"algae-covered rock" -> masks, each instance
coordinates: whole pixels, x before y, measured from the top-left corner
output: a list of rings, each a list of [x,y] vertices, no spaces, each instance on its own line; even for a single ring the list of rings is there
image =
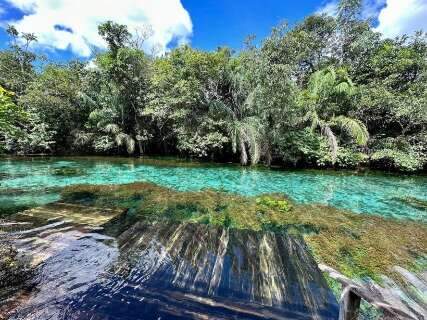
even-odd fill
[[[84,169],[76,167],[58,167],[60,168],[55,168],[51,171],[52,175],[68,177],[79,176],[85,175],[85,173],[86,173]]]
[[[262,206],[274,209],[276,209],[279,211],[286,212],[291,211],[292,207],[288,200],[284,199],[278,199],[271,196],[266,195],[256,198],[256,204],[262,207]]]
[[[19,256],[18,252],[14,246],[8,241],[1,241],[0,244],[0,301],[8,297],[18,290],[26,286],[27,281],[31,275],[31,270],[27,263],[25,262],[23,258]]]
[[[263,230],[288,233],[302,236],[315,256],[318,262],[325,263],[351,278],[360,278],[367,277],[378,279],[383,275],[393,276],[392,268],[397,265],[412,269],[416,268],[420,258],[427,256],[427,224],[411,221],[404,221],[372,215],[359,214],[323,205],[305,205],[294,203],[282,194],[268,194],[251,197],[209,190],[181,192],[149,183],[134,183],[125,185],[84,185],[67,187],[63,192],[63,201],[80,202],[79,198],[90,199],[90,205],[128,208],[129,215],[123,219],[128,225],[140,220],[146,220],[202,223],[217,226],[258,231]]]
[[[402,198],[394,198],[394,200],[401,202],[407,205],[415,208],[421,210],[427,211],[427,200],[421,199],[414,197],[404,197]]]

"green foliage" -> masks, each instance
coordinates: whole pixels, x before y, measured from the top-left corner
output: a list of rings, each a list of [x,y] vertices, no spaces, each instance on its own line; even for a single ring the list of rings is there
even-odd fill
[[[333,125],[342,129],[360,145],[364,146],[368,142],[369,134],[365,126],[360,120],[350,118],[341,111],[349,108],[345,105],[349,103],[349,99],[356,91],[355,87],[344,69],[335,70],[334,68],[329,67],[313,73],[310,78],[308,84],[307,89],[301,92],[300,103],[303,109],[306,113],[303,119],[310,127],[312,131],[320,128],[320,134],[325,137],[328,142],[331,152],[332,164],[336,163],[338,148],[338,143],[337,138],[332,129]],[[335,112],[342,112],[340,116],[335,116]]]
[[[126,26],[110,21],[100,24],[98,32],[107,43],[108,49],[95,55],[91,63],[47,64],[37,69],[34,63],[38,57],[31,50],[31,44],[38,39],[32,34],[20,33],[11,26],[8,30],[11,39],[10,48],[0,51],[0,86],[17,94],[2,101],[3,115],[17,107],[28,115],[25,121],[7,117],[9,124],[3,120],[2,146],[6,152],[17,153],[49,152],[54,153],[71,152],[140,155],[144,153],[193,157],[255,165],[259,163],[299,166],[354,168],[364,166],[411,172],[425,169],[427,164],[427,36],[423,31],[393,39],[385,39],[372,28],[370,21],[364,20],[360,0],[341,0],[335,17],[314,14],[293,27],[281,23],[258,47],[250,37],[239,54],[223,47],[209,53],[181,45],[162,56],[149,56],[142,49],[150,32],[131,34]]]
[[[114,55],[116,54],[118,49],[124,47],[126,43],[129,39],[131,35],[125,25],[121,25],[112,21],[108,21],[98,26],[99,33],[105,40],[107,42],[110,49]]]
[[[205,157],[221,150],[228,139],[226,135],[226,120],[211,115],[212,108],[221,101],[222,91],[227,89],[226,85],[226,69],[230,59],[230,52],[225,49],[210,53],[201,52],[187,47],[183,47],[173,51],[167,56],[156,61],[153,66],[153,74],[151,96],[148,106],[144,114],[150,117],[157,125],[162,136],[161,143],[164,149],[173,149],[174,145],[181,152],[200,157]]]
[[[397,265],[411,269],[417,268],[422,261],[418,259],[426,255],[427,241],[427,225],[416,222],[388,219],[378,216],[357,214],[321,205],[300,205],[293,203],[281,194],[269,194],[253,197],[248,197],[206,190],[195,192],[180,192],[149,183],[136,183],[124,185],[83,185],[66,187],[62,193],[62,201],[77,203],[83,202],[101,207],[111,207],[130,208],[126,223],[133,223],[137,220],[159,221],[168,220],[193,223],[203,223],[231,228],[257,230],[273,230],[277,232],[288,232],[302,236],[318,261],[326,264],[353,278],[360,278],[368,276],[376,280],[382,275],[394,276],[392,267]],[[389,254],[396,251],[399,254]]]
[[[275,199],[269,196],[263,196],[255,199],[256,203],[261,209],[262,211],[262,207],[267,207],[271,209],[275,209],[282,212],[286,212],[290,211],[292,207],[287,200],[281,200]]]
[[[19,126],[21,122],[25,121],[27,115],[23,109],[19,106],[14,103],[13,99],[14,93],[7,90],[0,86],[0,136],[3,136],[7,134],[19,134]]]
[[[403,171],[416,171],[423,168],[422,167],[425,160],[419,158],[416,154],[403,152],[398,150],[384,149],[375,152],[372,154],[371,159],[374,162],[382,162],[382,167],[387,167],[387,166],[391,167],[398,168]]]
[[[0,85],[20,95],[24,93],[27,86],[34,79],[35,73],[32,65],[37,57],[30,49],[31,44],[37,41],[37,37],[33,34],[29,33],[21,33],[13,26],[9,26],[6,30],[11,39],[10,46],[7,50],[0,51]]]
[[[80,72],[82,72],[82,65],[73,65],[71,64],[67,66],[48,65],[38,77],[35,81],[29,84],[25,94],[20,97],[19,101],[31,114],[35,114],[40,122],[48,125],[44,128],[40,127],[36,131],[49,130],[54,133],[53,138],[58,149],[63,151],[68,143],[68,139],[72,131],[81,126],[84,120],[88,115],[87,109],[80,103],[80,93],[81,87]]]

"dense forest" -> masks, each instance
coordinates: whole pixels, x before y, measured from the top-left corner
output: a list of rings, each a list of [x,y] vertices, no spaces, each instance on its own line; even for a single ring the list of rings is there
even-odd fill
[[[95,52],[93,58],[87,62],[75,61],[64,64],[49,62],[34,51],[37,35],[20,32],[10,25],[7,31],[10,36],[10,46],[0,52],[0,152],[6,154],[43,154],[174,155],[220,161],[240,161],[242,165],[259,163],[301,167],[326,167],[347,168],[366,167],[405,171],[425,170],[427,166],[427,35],[423,31],[389,40],[374,30],[372,21],[363,18],[360,0],[342,0],[336,16],[316,14],[291,27],[284,23],[272,30],[270,36],[260,42],[249,36],[242,51],[236,52],[224,47],[209,53],[182,45],[164,55],[148,54],[142,50],[144,40],[151,35],[147,30],[132,34],[126,26],[109,21],[99,25],[99,33],[108,45],[108,50]]]

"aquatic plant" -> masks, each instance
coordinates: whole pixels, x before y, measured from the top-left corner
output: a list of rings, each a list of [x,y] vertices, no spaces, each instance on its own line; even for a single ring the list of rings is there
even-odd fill
[[[427,211],[427,201],[425,200],[414,197],[404,197],[402,198],[394,198],[394,200],[401,202],[405,204],[413,207],[418,209]]]
[[[3,204],[2,202],[2,206],[0,209],[0,218],[6,217],[16,213],[21,212],[28,209],[32,207],[34,207],[37,205],[26,204],[22,205],[13,203],[14,202],[6,203],[8,202]]]
[[[256,204],[260,206],[265,206],[269,208],[276,209],[280,211],[285,212],[289,211],[292,207],[287,200],[282,200],[274,199],[273,197],[269,196],[264,196],[256,198]]]
[[[81,176],[85,174],[85,170],[79,167],[61,167],[59,168],[54,168],[51,172],[52,175],[61,176]]]
[[[124,185],[83,185],[66,187],[62,193],[63,201],[78,202],[80,198],[90,199],[90,205],[129,208],[127,217],[122,217],[120,223],[130,224],[143,219],[151,220],[184,221],[241,229],[260,230],[272,230],[278,232],[286,232],[303,237],[317,260],[328,265],[353,278],[370,277],[379,281],[382,274],[393,276],[392,267],[398,265],[412,269],[416,268],[416,260],[427,255],[427,226],[422,223],[383,218],[384,217],[357,214],[322,205],[300,205],[293,203],[283,195],[272,194],[255,197],[248,197],[209,190],[197,192],[180,192],[149,183],[136,183]],[[117,229],[119,226],[110,226]]]
[[[10,243],[3,239],[0,243],[0,301],[3,301],[3,298],[8,297],[15,292],[25,287],[26,281],[31,275],[32,271],[26,262],[22,258],[18,256],[18,252],[14,246]],[[1,237],[1,231],[0,234]],[[1,313],[0,316],[1,319]]]

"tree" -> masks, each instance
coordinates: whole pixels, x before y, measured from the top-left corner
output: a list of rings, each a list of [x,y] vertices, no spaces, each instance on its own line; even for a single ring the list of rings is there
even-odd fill
[[[55,132],[54,139],[58,151],[65,151],[69,147],[71,136],[71,132],[77,128],[81,127],[88,115],[88,111],[81,102],[80,97],[80,93],[84,90],[81,86],[81,72],[84,72],[82,64],[71,64],[64,66],[51,64],[47,66],[39,76],[30,83],[24,95],[19,98],[19,103],[24,106],[27,111],[36,115],[40,121],[48,125],[49,129]]]
[[[401,170],[412,171],[422,168],[427,161],[426,155],[427,101],[427,80],[426,76],[427,68],[427,37],[425,33],[417,33],[412,37],[406,37],[382,40],[372,47],[370,54],[366,56],[364,63],[365,68],[359,70],[357,76],[360,80],[361,99],[356,113],[359,118],[365,119],[372,136],[370,143],[370,148],[374,166],[397,168]]]
[[[35,75],[32,63],[34,62],[37,57],[30,49],[32,43],[37,41],[37,37],[31,33],[19,33],[15,27],[10,25],[6,30],[7,33],[11,39],[10,49],[0,52],[0,84],[5,88],[14,92],[18,95],[23,94],[28,84],[31,82]]]
[[[20,33],[13,27],[9,27],[8,32],[12,41],[8,49],[0,51],[0,84],[4,89],[0,118],[2,148],[8,152],[26,153],[39,152],[63,153],[68,152],[141,155],[145,154],[174,154],[225,161],[240,160],[241,164],[272,163],[285,165],[354,167],[364,165],[395,170],[414,171],[427,167],[427,35],[422,32],[385,40],[363,15],[360,0],[340,0],[336,16],[315,13],[293,27],[284,23],[273,29],[272,34],[257,45],[249,38],[244,49],[237,54],[226,48],[208,52],[181,45],[162,56],[147,55],[143,50],[146,39],[152,35],[150,28],[139,29],[132,35],[125,26],[111,21],[99,25],[99,32],[108,46],[107,50],[97,54],[91,63],[74,62],[60,65],[55,63],[42,65],[30,48],[37,38],[31,34]]]
[[[230,58],[230,51],[226,49],[220,49],[211,53],[205,53],[185,46],[174,50],[167,56],[156,61],[154,67],[151,95],[149,105],[145,112],[156,124],[162,139],[161,143],[166,150],[168,144],[175,144],[178,151],[193,156],[204,157],[209,156],[213,157],[216,153],[221,151],[228,140],[226,135],[225,120],[219,119],[211,112],[212,106],[222,99],[228,92],[226,68]]]
[[[116,92],[116,104],[120,111],[120,121],[119,125],[121,134],[120,137],[126,134],[126,140],[131,141],[131,139],[137,142],[139,154],[143,154],[144,150],[143,143],[147,138],[147,132],[143,117],[143,113],[147,103],[147,98],[150,85],[150,66],[151,62],[144,52],[136,48],[128,47],[131,35],[128,31],[126,26],[117,24],[110,21],[99,26],[99,33],[105,39],[109,46],[109,52],[97,56],[97,64],[100,68],[111,81],[108,85],[111,91]],[[128,148],[129,152],[131,149],[133,154],[133,148]]]
[[[369,138],[369,135],[365,125],[360,120],[349,117],[341,113],[343,110],[343,104],[349,96],[353,95],[355,91],[354,85],[347,75],[345,70],[340,69],[337,73],[333,67],[329,67],[325,69],[315,72],[310,78],[307,89],[302,92],[301,102],[306,114],[302,120],[309,122],[312,131],[319,129],[322,136],[326,138],[329,144],[332,156],[332,163],[334,164],[337,156],[338,144],[336,136],[333,131],[333,127],[338,127],[346,132],[349,136],[353,138],[358,145],[365,146]]]
[[[116,23],[112,21],[108,21],[103,23],[98,26],[98,32],[100,36],[102,36],[107,43],[113,57],[117,55],[119,49],[126,47],[131,37],[131,35],[127,28],[127,26]]]
[[[231,144],[233,153],[240,152],[240,164],[246,165],[249,159],[253,165],[258,163],[261,157],[263,138],[263,129],[260,120],[256,114],[256,108],[254,104],[254,97],[256,88],[251,83],[251,77],[254,71],[249,63],[244,64],[245,56],[241,55],[239,58],[231,59],[226,67],[227,77],[223,83],[225,89],[220,92],[217,91],[213,98],[211,110],[217,118],[224,119],[226,126],[226,131]]]
[[[5,137],[5,135],[8,135],[16,133],[20,130],[20,127],[26,119],[27,115],[23,109],[19,106],[15,104],[13,100],[14,94],[13,92],[7,90],[0,86],[0,136]]]

